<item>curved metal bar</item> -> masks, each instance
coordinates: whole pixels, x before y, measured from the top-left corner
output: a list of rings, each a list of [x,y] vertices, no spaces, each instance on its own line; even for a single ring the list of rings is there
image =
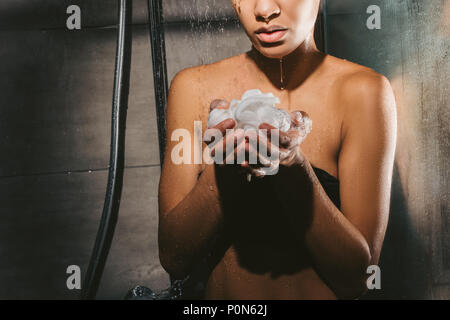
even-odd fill
[[[166,137],[166,108],[168,93],[168,87],[167,72],[164,29],[162,0],[148,0],[148,11],[149,23],[150,39],[152,54],[152,59],[156,108],[160,155],[160,164],[163,165]]]
[[[131,20],[131,0],[119,0],[119,20],[115,66],[114,90],[113,95],[111,133],[110,161],[107,187],[103,211],[94,247],[85,279],[81,294],[81,299],[95,299],[112,241],[119,212],[123,180],[124,162],[125,137],[126,112],[128,101],[130,68],[131,60],[131,31],[127,26]]]
[[[166,52],[164,30],[164,20],[162,0],[148,0],[148,8],[149,28],[152,58],[156,111],[158,131],[160,158],[160,163],[161,169],[163,165],[166,142],[166,111],[169,88],[168,83],[167,69]],[[174,285],[175,281],[169,274],[171,284]]]

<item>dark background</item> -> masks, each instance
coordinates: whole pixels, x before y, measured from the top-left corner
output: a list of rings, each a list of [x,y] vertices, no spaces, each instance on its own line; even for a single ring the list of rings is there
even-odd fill
[[[0,5],[0,225],[0,299],[77,299],[80,292],[66,288],[66,267],[75,263],[85,273],[97,230],[105,195],[109,155],[111,105],[116,41],[117,1],[110,0],[80,1],[50,0],[1,0]],[[448,191],[448,119],[448,27],[445,23],[448,3],[442,0],[427,1],[405,0],[329,0],[326,15],[329,53],[372,67],[390,78],[399,101],[399,140],[392,195],[391,216],[381,260],[382,290],[370,293],[366,298],[403,298],[450,299],[450,273]],[[158,290],[168,286],[168,276],[159,264],[157,245],[157,191],[160,169],[146,0],[133,0],[133,44],[130,97],[127,124],[125,176],[119,221],[98,297],[102,299],[121,299],[129,288],[139,283]],[[163,0],[164,8],[168,73],[170,82],[175,73],[187,67],[211,62],[249,50],[251,44],[237,22],[229,0]],[[66,30],[66,8],[73,3],[81,7],[82,30]],[[378,3],[382,11],[382,30],[367,30],[367,6]]]

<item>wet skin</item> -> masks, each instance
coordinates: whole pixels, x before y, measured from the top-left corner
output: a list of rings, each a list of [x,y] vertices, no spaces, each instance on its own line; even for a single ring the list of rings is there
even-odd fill
[[[308,183],[299,184],[302,197],[297,200],[302,204],[297,213],[303,221],[295,228],[289,225],[289,220],[283,215],[282,207],[274,193],[272,180],[270,176],[260,179],[253,178],[249,184],[236,166],[228,165],[223,167],[215,166],[215,181],[210,181],[219,189],[225,225],[224,236],[215,250],[222,250],[223,256],[214,268],[207,285],[207,299],[244,299],[248,298],[269,299],[332,299],[336,296],[325,284],[314,269],[306,248],[301,240],[309,223],[311,190]],[[324,84],[333,82],[305,83],[302,88],[283,90],[272,86],[269,81],[259,83],[258,79],[246,79],[248,74],[241,71],[229,69],[230,65],[243,66],[255,63],[255,53],[251,52],[223,62],[223,70],[231,70],[229,82],[236,83],[234,91],[227,96],[224,91],[217,92],[205,101],[205,106],[214,97],[219,97],[229,101],[234,97],[240,97],[247,89],[260,88],[264,92],[272,92],[280,98],[282,108],[288,111],[298,110],[300,105],[302,110],[307,112],[313,120],[313,128],[327,128],[327,130],[314,130],[302,144],[302,151],[314,165],[327,171],[337,178],[337,162],[340,140],[339,106],[332,106],[327,103],[330,98],[323,95],[321,89]],[[322,64],[325,56],[318,53],[314,59],[316,65]],[[204,112],[203,123],[207,121],[207,112]]]
[[[320,53],[310,37],[301,47],[285,57],[286,89],[280,90],[279,60],[264,55],[253,46],[249,52],[208,65],[185,69],[177,74],[171,84],[167,114],[167,134],[168,138],[159,191],[159,237],[160,259],[164,268],[176,278],[183,278],[201,258],[212,252],[206,295],[206,299],[320,299],[355,298],[363,292],[364,274],[367,264],[377,264],[387,222],[390,181],[395,145],[395,104],[389,84],[384,77],[367,68]],[[291,112],[297,110],[305,111],[313,121],[313,130],[297,149],[304,161],[281,166],[278,175],[254,179],[248,183],[240,165],[215,165],[173,164],[170,157],[172,149],[179,142],[169,140],[174,129],[183,128],[188,129],[193,137],[193,121],[201,121],[205,132],[211,102],[217,99],[229,101],[240,98],[245,91],[256,88],[276,94],[282,102],[278,107]],[[310,166],[323,169],[341,181],[341,211],[334,206],[325,194]],[[226,120],[221,129],[232,128],[234,123]]]

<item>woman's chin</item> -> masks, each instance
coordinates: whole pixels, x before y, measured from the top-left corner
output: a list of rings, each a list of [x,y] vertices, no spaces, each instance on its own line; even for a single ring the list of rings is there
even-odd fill
[[[281,44],[277,46],[264,47],[266,46],[258,46],[257,49],[261,54],[268,58],[273,59],[280,59],[290,54],[293,50],[287,50],[286,46],[285,46]]]

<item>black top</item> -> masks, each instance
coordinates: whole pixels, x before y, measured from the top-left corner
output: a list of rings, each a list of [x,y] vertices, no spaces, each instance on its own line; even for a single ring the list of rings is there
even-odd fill
[[[336,205],[336,207],[340,209],[340,199],[339,184],[339,180],[325,171],[321,169],[314,167],[313,168],[320,182],[331,201]]]

